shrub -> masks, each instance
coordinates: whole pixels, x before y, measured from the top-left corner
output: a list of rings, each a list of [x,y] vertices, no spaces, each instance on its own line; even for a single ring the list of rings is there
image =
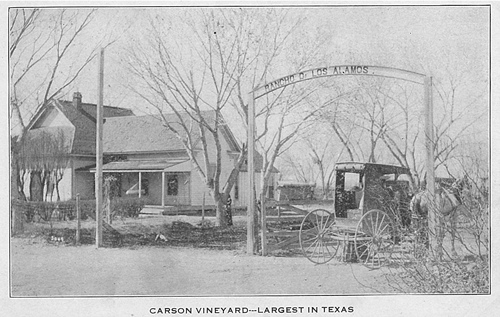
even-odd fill
[[[441,229],[449,236],[452,231],[455,235],[455,242],[458,247],[456,255],[450,249],[449,242],[441,245],[440,250],[432,250],[418,243],[414,246],[419,248],[425,252],[419,252],[413,255],[409,253],[399,266],[388,267],[390,271],[386,275],[391,286],[403,292],[424,293],[438,293],[461,294],[469,293],[480,294],[490,294],[490,243],[488,239],[490,231],[490,213],[487,194],[481,195],[480,193],[461,197],[462,204],[456,209],[458,226],[452,226],[448,218]],[[426,235],[431,232],[426,231]],[[433,238],[438,240],[438,236]]]
[[[18,208],[25,217],[27,222],[31,222],[37,219],[41,219],[45,221],[56,220],[71,220],[75,218],[76,214],[75,209],[76,211],[75,203],[74,201],[58,202],[43,202],[21,201],[17,200],[12,202],[12,208]]]
[[[123,197],[119,197],[114,199],[111,203],[111,211],[114,218],[116,216],[124,218],[137,218],[140,212],[147,202],[147,199],[143,198]]]
[[[143,198],[123,197],[116,197],[111,202],[111,213],[113,217],[128,218],[137,218],[140,212],[144,206],[147,202],[147,199]],[[82,221],[90,217],[95,220],[95,208],[96,204],[95,200],[80,200],[80,205],[82,217]]]
[[[79,201],[79,205],[81,216],[81,220],[87,220],[90,216],[90,218],[95,219],[96,209],[96,201],[94,200],[81,200]],[[75,210],[75,216],[76,214],[76,208]],[[76,203],[73,199],[72,201]]]
[[[12,207],[18,208],[25,217],[26,221],[29,222],[35,221],[37,218],[45,221],[58,220],[72,220],[76,219],[76,200],[72,200],[61,202],[41,202],[21,201],[17,200],[12,202]],[[112,201],[111,205],[113,217],[118,216],[124,218],[136,218],[144,206],[147,202],[147,199],[131,198],[125,197],[127,198],[117,198]],[[95,219],[96,209],[96,200],[79,200],[79,206],[82,220],[85,220],[89,218]]]

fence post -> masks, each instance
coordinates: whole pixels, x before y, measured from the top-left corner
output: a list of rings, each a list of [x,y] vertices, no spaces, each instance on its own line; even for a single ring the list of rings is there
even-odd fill
[[[13,204],[12,202],[11,209],[11,222],[11,236],[15,236],[17,232],[16,231],[17,228],[16,223],[16,217],[17,209],[14,202]]]
[[[203,193],[202,208],[202,225],[205,217],[205,193]]]
[[[267,218],[266,211],[266,197],[264,193],[265,192],[262,192],[261,197],[261,248],[262,256],[266,256],[267,254],[267,229],[266,216]]]
[[[111,188],[110,180],[105,178],[104,183],[104,208],[106,216],[106,219],[108,224],[112,224],[111,207],[111,201],[110,197],[111,193],[110,186]]]
[[[19,203],[17,199],[11,203],[11,236],[14,236],[24,231],[24,209],[23,204]]]
[[[76,216],[77,220],[76,239],[76,244],[79,245],[80,245],[81,230],[81,212],[79,207],[80,199],[80,195],[79,192],[76,196]]]

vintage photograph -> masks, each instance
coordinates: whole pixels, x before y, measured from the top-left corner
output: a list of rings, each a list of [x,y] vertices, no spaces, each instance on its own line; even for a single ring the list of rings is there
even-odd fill
[[[353,296],[436,294],[491,294],[490,169],[491,5],[423,5],[155,6],[45,6],[38,2],[36,7],[8,6],[8,72],[10,171],[9,298],[164,297],[348,295]],[[162,307],[149,306],[144,314],[238,314],[255,315],[352,313],[356,306],[318,307],[227,307],[220,311]]]

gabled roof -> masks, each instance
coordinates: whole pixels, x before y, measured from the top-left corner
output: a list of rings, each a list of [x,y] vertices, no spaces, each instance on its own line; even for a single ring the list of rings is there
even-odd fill
[[[167,128],[162,125],[160,120],[154,116],[132,116],[128,117],[110,118],[106,120],[103,130],[103,149],[104,153],[132,153],[147,152],[145,153],[179,150],[183,149],[182,144],[178,138],[171,132]]]
[[[95,154],[96,142],[96,125],[95,121],[97,108],[96,104],[81,103],[81,108],[79,109],[73,105],[73,101],[57,100],[53,100],[46,105],[40,108],[33,117],[28,126],[31,131],[38,130],[33,128],[42,120],[43,121],[47,112],[55,106],[68,119],[75,128],[73,136],[71,154]],[[103,106],[103,117],[106,118],[121,116],[134,116],[133,112],[129,109],[107,106]]]
[[[113,118],[108,118],[104,124],[103,149],[105,153],[148,153],[172,151],[184,151],[185,149],[181,141],[175,134],[166,127],[165,127],[159,116],[148,115],[144,116],[133,116]],[[222,120],[219,128],[231,151],[239,152],[240,149],[232,133]],[[186,114],[183,114],[183,121],[190,123],[190,133],[194,147],[199,147],[200,133],[197,123]],[[164,115],[165,120],[171,124],[180,134],[183,139],[187,139],[187,132],[182,128],[176,115],[172,113]],[[215,125],[215,111],[203,111],[202,116],[208,123],[211,127]]]
[[[80,110],[73,106],[73,103],[69,101],[57,101],[56,103],[58,107],[75,127],[75,137],[73,145],[73,153],[86,154],[95,154],[96,142],[96,119],[97,107],[95,104],[81,103],[81,110]],[[133,112],[129,109],[118,108],[116,107],[103,106],[103,117],[107,119],[112,117],[125,116],[133,116]]]
[[[111,118],[107,119],[104,125],[103,150],[105,154],[150,153],[158,153],[172,151],[185,151],[183,144],[175,134],[165,127],[159,117],[150,115],[145,116],[134,116]],[[221,136],[225,139],[229,146],[229,150],[234,153],[240,152],[241,150],[233,134],[225,123],[223,118],[220,118],[219,130],[221,131]],[[184,139],[187,135],[178,122],[177,115],[173,114],[165,114],[164,118],[174,126],[181,134]],[[190,133],[193,141],[193,145],[201,149],[198,125],[193,124]],[[212,127],[215,122],[215,111],[204,111],[201,115]],[[263,162],[262,156],[256,151],[255,160],[255,170],[259,172]],[[184,114],[182,119],[189,123],[192,119],[188,117],[188,114]],[[247,171],[247,167],[245,163],[240,171]],[[273,167],[273,173],[278,173],[277,169]]]

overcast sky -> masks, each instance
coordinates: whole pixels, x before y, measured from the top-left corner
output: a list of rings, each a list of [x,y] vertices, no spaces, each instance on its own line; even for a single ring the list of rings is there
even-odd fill
[[[488,108],[489,50],[489,8],[477,6],[365,6],[335,7],[331,6],[290,8],[289,18],[293,19],[302,14],[307,18],[303,28],[296,30],[308,45],[320,45],[326,56],[323,66],[349,64],[386,66],[405,69],[433,76],[437,80],[442,80],[450,75],[457,76],[457,72],[465,78],[465,89],[460,92],[465,99],[472,94],[481,96],[479,107],[484,109]],[[121,59],[129,49],[147,35],[151,17],[159,13],[164,17],[166,25],[177,17],[191,17],[191,12],[200,8],[152,8],[142,7],[138,8],[116,7],[98,9],[93,23],[75,45],[82,52],[86,49],[95,47],[97,40],[103,37],[116,38],[116,42],[105,50],[105,79],[104,102],[108,105],[133,109],[137,115],[149,113],[147,103],[130,90],[128,86],[134,86],[134,79],[129,76]],[[74,91],[82,92],[84,102],[97,103],[97,80],[98,62],[94,59],[61,98],[70,100]],[[478,122],[475,129],[486,137],[488,125],[483,122]],[[313,42],[319,32],[326,30],[328,35],[323,43]],[[239,140],[244,141],[244,131],[239,125],[233,128]],[[297,70],[284,69],[276,72],[276,78],[282,77]],[[182,29],[177,36],[186,36]],[[477,113],[477,107],[470,110]],[[83,16],[86,11],[78,11]],[[238,124],[240,120],[230,120]]]
[[[307,10],[307,29],[301,31],[312,36],[317,28],[328,28],[332,33],[331,43],[324,49],[332,51],[330,65],[349,63],[368,64],[401,68],[415,67],[410,59],[417,59],[426,64],[435,66],[427,72],[438,73],[444,71],[439,67],[455,63],[470,66],[472,76],[477,76],[477,80],[488,80],[489,46],[489,11],[487,7],[440,7],[430,6],[394,7],[379,6],[375,7],[307,7],[293,10]],[[106,104],[139,110],[141,106],[135,95],[126,89],[127,79],[124,75],[120,58],[125,50],[145,32],[150,14],[160,11],[176,14],[180,11],[169,8],[126,8],[118,9],[99,9],[96,18],[96,22],[90,36],[83,39],[90,47],[97,34],[108,31],[119,36],[119,40],[105,51],[105,79],[106,83],[105,98]],[[73,90],[80,90],[87,102],[95,102],[97,94],[97,63],[93,62],[75,83],[73,89],[68,91],[66,98],[70,98]],[[408,69],[422,73],[423,69]]]
[[[459,97],[479,96],[479,102],[469,110],[473,113],[487,109],[489,105],[490,15],[489,7],[485,6],[325,6],[318,7],[304,6],[297,8],[291,8],[289,18],[293,19],[302,14],[307,18],[304,26],[296,31],[308,45],[321,45],[321,49],[326,53],[325,61],[316,67],[348,64],[385,66],[399,68],[431,75],[437,81],[456,76],[464,77],[464,82]],[[128,88],[134,85],[134,79],[128,75],[122,60],[128,50],[147,35],[151,17],[159,13],[165,18],[166,24],[179,17],[190,17],[192,11],[201,8],[180,8],[122,7],[104,8],[97,9],[94,21],[84,35],[78,38],[75,51],[83,57],[85,49],[92,49],[102,37],[117,38],[116,42],[107,48],[105,54],[105,79],[104,102],[108,105],[133,109],[137,115],[148,114],[147,103]],[[95,60],[90,63],[73,84],[61,97],[70,100],[74,91],[82,92],[84,102],[97,103],[97,80],[98,64]],[[486,141],[489,124],[485,122],[477,122],[471,130],[479,131],[482,139]],[[319,32],[327,30],[328,36],[323,43],[313,42]],[[276,79],[297,71],[298,70],[285,69],[276,73]],[[182,38],[189,30],[181,30],[177,36]],[[239,133],[240,140],[244,139],[243,133]],[[81,10],[79,14],[85,15],[85,10]]]

